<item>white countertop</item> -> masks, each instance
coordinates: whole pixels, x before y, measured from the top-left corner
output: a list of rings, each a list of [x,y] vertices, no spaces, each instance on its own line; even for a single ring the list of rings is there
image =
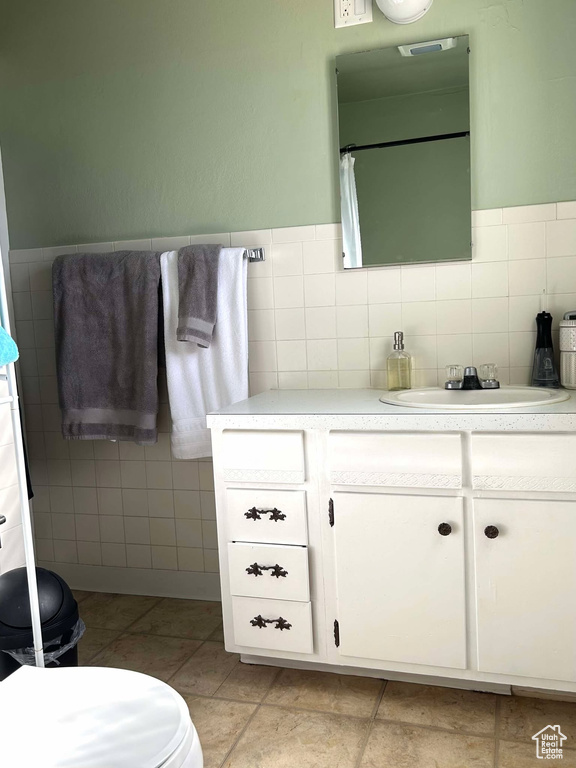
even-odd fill
[[[379,402],[383,390],[369,389],[329,389],[323,390],[272,390],[239,402],[207,416],[208,427],[219,429],[230,428],[241,429],[330,429],[448,431],[470,430],[487,431],[576,431],[576,392],[566,401],[552,405],[539,407],[496,409],[490,412],[429,410],[400,407]]]

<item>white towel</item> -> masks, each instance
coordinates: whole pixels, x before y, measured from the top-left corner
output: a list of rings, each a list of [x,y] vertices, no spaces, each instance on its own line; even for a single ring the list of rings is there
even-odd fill
[[[172,451],[175,459],[195,459],[212,455],[210,432],[206,426],[206,415],[249,396],[248,381],[247,284],[247,266],[243,248],[223,248],[219,262],[217,301],[217,317],[211,346],[207,349],[177,341],[179,289],[178,278],[178,251],[162,253],[161,260],[167,379],[172,422]]]

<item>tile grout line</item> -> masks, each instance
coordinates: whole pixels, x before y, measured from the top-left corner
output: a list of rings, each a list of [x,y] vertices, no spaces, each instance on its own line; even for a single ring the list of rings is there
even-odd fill
[[[494,768],[498,768],[499,760],[499,752],[500,730],[500,719],[501,699],[499,696],[496,698],[495,715],[494,744],[494,763],[493,761]]]
[[[270,690],[278,678],[282,671],[282,668],[279,668],[276,675],[274,675],[262,699],[256,706],[253,712],[249,718],[236,739],[224,757],[224,758],[220,764],[220,768],[224,768],[225,763],[232,754],[250,725],[262,707],[262,703],[268,694]]]
[[[355,768],[360,768],[368,743],[370,737],[372,732],[376,717],[378,711],[386,689],[388,681],[383,679],[380,690],[373,707],[364,739],[363,739],[355,765]]]
[[[200,645],[195,649],[193,653],[184,660],[184,661],[165,682],[170,686],[171,682],[175,677],[182,669],[204,645],[206,641],[200,641]],[[173,689],[182,695],[176,688]],[[188,693],[184,695],[189,695]]]
[[[156,607],[163,598],[158,598],[158,601],[156,602],[139,617],[129,624],[126,629],[118,630],[117,631],[117,635],[108,643],[98,650],[98,651],[88,662],[89,666],[122,635],[128,631],[134,624],[145,616]],[[90,595],[79,602],[78,606],[89,600],[93,596]],[[107,630],[109,628],[101,627],[91,627],[85,625],[87,630],[91,629],[103,629]],[[94,592],[93,595],[102,594],[109,594],[107,593],[100,593]],[[82,618],[80,614],[80,609],[79,612],[80,618]],[[108,630],[111,631],[116,631],[116,630]]]

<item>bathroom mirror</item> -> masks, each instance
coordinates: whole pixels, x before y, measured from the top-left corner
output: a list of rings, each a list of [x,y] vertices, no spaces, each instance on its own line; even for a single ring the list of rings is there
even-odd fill
[[[339,56],[336,60],[344,263],[345,268],[446,261],[471,260],[470,118],[469,113],[469,44],[468,35]]]

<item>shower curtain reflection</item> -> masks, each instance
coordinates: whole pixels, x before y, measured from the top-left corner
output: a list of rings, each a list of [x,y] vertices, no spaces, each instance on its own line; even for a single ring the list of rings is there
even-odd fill
[[[355,158],[347,151],[340,157],[340,167],[341,208],[343,239],[343,252],[347,255],[348,267],[362,267],[362,250],[357,193],[354,169]]]

